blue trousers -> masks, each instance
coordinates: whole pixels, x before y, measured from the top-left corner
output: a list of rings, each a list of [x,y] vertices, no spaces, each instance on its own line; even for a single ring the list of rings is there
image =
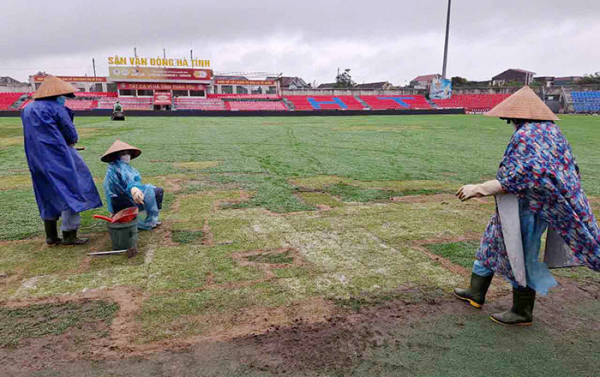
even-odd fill
[[[519,199],[519,214],[521,226],[521,231],[526,272],[527,286],[533,289],[544,297],[550,288],[554,287],[557,283],[545,263],[539,261],[539,255],[541,244],[541,239],[549,224],[536,213],[530,210],[529,203],[526,199]],[[490,276],[494,274],[493,270],[489,269],[476,260],[473,266],[473,273],[482,276]],[[516,282],[510,281],[514,288],[518,287]]]

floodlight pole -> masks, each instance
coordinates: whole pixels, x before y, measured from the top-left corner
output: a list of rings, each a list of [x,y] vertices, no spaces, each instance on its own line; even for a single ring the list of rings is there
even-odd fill
[[[446,80],[447,62],[448,51],[449,33],[450,22],[451,8],[451,0],[448,0],[448,6],[447,17],[446,30],[445,39],[444,58],[443,63],[442,78]]]

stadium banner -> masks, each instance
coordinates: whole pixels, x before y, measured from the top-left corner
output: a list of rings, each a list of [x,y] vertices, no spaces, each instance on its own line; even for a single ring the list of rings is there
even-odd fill
[[[430,93],[429,95],[430,99],[447,99],[451,98],[452,92],[452,84],[451,80],[439,78],[440,79],[433,79],[431,83],[430,89]]]
[[[62,80],[68,82],[72,83],[73,82],[107,82],[107,78],[105,77],[99,77],[79,76],[55,76]],[[44,82],[46,77],[47,76],[39,75],[38,76],[34,76],[34,82]]]
[[[154,94],[154,105],[171,105],[172,103],[172,93],[169,91],[155,91]]]
[[[158,81],[189,82],[190,81],[209,81],[212,77],[212,70],[208,69],[196,69],[149,67],[109,67],[109,75],[112,81],[128,81],[137,82]]]
[[[271,86],[275,85],[275,81],[273,80],[261,80],[263,81],[257,80],[233,80],[217,79],[214,83],[218,85],[244,85],[267,86]]]
[[[120,83],[117,85],[119,89],[145,90],[205,90],[206,86],[202,84],[181,84],[159,83]]]
[[[210,67],[210,60],[202,59],[192,59],[188,61],[187,58],[180,59],[164,58],[159,57],[155,58],[135,57],[121,57],[116,55],[108,57],[108,64],[111,66],[145,66],[164,67],[195,68],[206,68]]]

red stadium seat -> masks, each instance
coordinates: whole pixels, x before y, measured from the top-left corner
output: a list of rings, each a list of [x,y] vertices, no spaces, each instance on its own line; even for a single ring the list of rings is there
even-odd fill
[[[116,101],[119,101],[123,107],[124,110],[152,110],[153,108],[154,99],[151,97],[120,97],[116,98],[103,98],[98,100],[97,109],[113,109]]]
[[[365,109],[365,106],[352,96],[347,95],[337,96],[316,96],[294,95],[284,97],[294,105],[294,109],[300,111],[331,110],[361,110]]]
[[[424,96],[420,95],[363,95],[359,97],[373,110],[384,110],[413,109],[431,109],[431,106]]]
[[[225,104],[221,99],[213,98],[191,97],[174,97],[174,103],[175,109],[180,110],[193,110],[216,111],[223,111],[227,110]]]
[[[464,94],[462,95],[453,95],[450,99],[434,100],[432,101],[440,108],[463,108],[468,112],[474,112],[481,113],[489,110],[510,96],[510,94]]]
[[[208,94],[207,97],[210,98],[228,99],[241,100],[245,99],[252,100],[252,99],[259,100],[276,100],[281,99],[281,96],[274,94]]]
[[[235,111],[286,111],[288,110],[284,103],[280,101],[228,101],[227,104],[230,110]]]
[[[27,93],[0,93],[0,110],[18,110],[10,107],[23,95]]]

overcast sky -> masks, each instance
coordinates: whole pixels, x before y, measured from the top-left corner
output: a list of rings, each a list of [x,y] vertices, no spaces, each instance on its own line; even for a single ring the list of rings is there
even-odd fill
[[[0,76],[7,75],[22,80],[40,70],[57,75],[93,75],[91,59],[96,59],[97,75],[108,76],[108,56],[132,56],[134,45],[140,57],[160,57],[164,46],[170,58],[189,57],[192,48],[196,58],[210,59],[212,68],[220,72],[268,72],[301,77],[308,82],[333,82],[337,68],[349,68],[356,82],[388,81],[401,86],[420,74],[441,73],[447,0],[189,0],[184,1],[170,0],[63,0],[59,1],[27,0],[0,0]],[[453,0],[448,75],[465,77],[471,80],[485,80],[508,68],[520,68],[551,76],[580,75],[600,71],[600,0]]]

